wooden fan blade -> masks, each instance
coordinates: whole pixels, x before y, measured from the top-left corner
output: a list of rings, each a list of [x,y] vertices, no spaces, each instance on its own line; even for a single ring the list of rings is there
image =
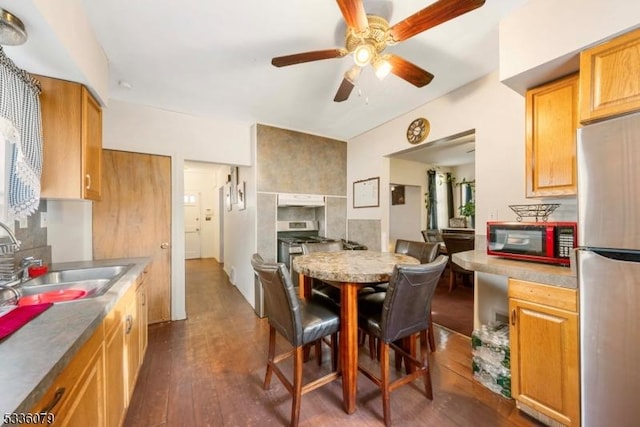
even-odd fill
[[[338,5],[345,21],[348,26],[359,32],[365,31],[368,27],[368,21],[362,0],[337,0]]]
[[[345,77],[342,82],[334,98],[334,102],[342,102],[348,99],[355,85]]]
[[[334,102],[340,102],[345,101],[349,97],[351,92],[355,85],[355,83],[361,72],[361,67],[355,65],[345,72],[343,80],[334,98]]]
[[[392,65],[391,71],[392,73],[417,87],[422,87],[430,83],[434,77],[432,74],[406,60],[398,56],[391,54],[385,59]]]
[[[326,49],[328,50],[313,51],[278,57],[273,58],[271,62],[273,66],[279,67],[320,60],[338,58],[343,57],[349,53],[344,49]]]
[[[400,42],[426,30],[480,7],[485,3],[485,0],[439,0],[393,26],[390,30],[390,34],[395,42]]]

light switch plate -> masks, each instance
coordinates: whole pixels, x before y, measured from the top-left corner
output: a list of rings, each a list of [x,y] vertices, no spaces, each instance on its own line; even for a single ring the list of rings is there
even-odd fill
[[[47,212],[41,212],[40,215],[40,227],[42,228],[46,228],[47,226]]]

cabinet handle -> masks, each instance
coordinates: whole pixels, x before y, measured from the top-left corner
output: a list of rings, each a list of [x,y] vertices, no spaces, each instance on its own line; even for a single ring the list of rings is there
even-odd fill
[[[517,316],[516,311],[517,310],[513,309],[511,315],[511,323],[514,327],[516,324]]]
[[[63,396],[66,390],[65,387],[57,388],[52,399],[40,412],[41,413],[50,413],[56,406],[59,403]]]
[[[142,304],[140,305],[145,306],[146,306],[146,293],[142,293]]]
[[[91,189],[91,178],[90,174],[87,174],[85,175],[86,189]]]
[[[133,324],[133,320],[131,315],[128,315],[126,318],[126,332],[124,332],[128,335],[131,332]]]

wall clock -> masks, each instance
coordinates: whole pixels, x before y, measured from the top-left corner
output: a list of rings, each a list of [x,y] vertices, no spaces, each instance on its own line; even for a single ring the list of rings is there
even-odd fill
[[[425,140],[430,130],[430,125],[428,120],[424,118],[418,118],[412,121],[407,130],[407,134],[406,134],[408,142],[412,144],[416,144],[421,142]]]

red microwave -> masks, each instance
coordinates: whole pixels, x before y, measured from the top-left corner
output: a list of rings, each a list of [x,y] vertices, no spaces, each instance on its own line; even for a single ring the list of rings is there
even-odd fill
[[[487,222],[487,254],[513,259],[565,265],[569,266],[571,249],[577,246],[577,224],[573,222]]]

